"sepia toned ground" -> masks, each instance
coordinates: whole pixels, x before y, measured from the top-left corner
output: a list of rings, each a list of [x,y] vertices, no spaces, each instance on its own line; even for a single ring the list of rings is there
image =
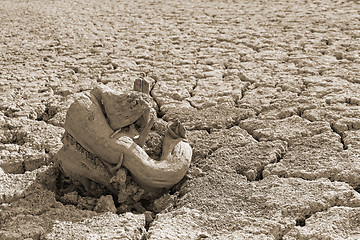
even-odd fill
[[[311,1],[303,0],[256,1],[189,0],[179,1],[51,0],[1,0],[0,5],[0,151],[0,239],[286,239],[360,239],[360,5],[358,1],[342,0]],[[159,213],[144,211],[140,208],[121,213],[91,211],[82,205],[91,202],[80,195],[68,195],[65,200],[58,195],[59,184],[58,171],[52,158],[62,145],[63,125],[67,108],[80,95],[89,91],[97,84],[104,84],[121,91],[130,90],[135,79],[144,76],[152,81],[151,95],[156,103],[158,117],[166,121],[180,120],[187,128],[188,140],[194,151],[192,164],[184,181],[157,201],[162,207]],[[95,199],[93,205],[99,204],[100,200]]]

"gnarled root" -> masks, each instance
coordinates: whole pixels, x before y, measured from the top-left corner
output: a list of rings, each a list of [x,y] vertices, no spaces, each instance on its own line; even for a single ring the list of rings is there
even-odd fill
[[[105,165],[99,158],[83,149],[78,143],[77,144],[68,133],[65,133],[63,139],[63,145],[61,149],[57,153],[56,157],[60,166],[64,173],[74,181],[78,182],[84,187],[86,191],[91,191],[91,185],[89,180],[100,184],[107,187],[112,193],[116,194],[116,191],[109,182],[112,176],[110,172]]]
[[[65,129],[77,143],[69,142],[64,138],[64,146],[57,154],[56,158],[66,175],[75,180],[86,183],[85,179],[89,179],[105,186],[111,191],[115,191],[110,183],[110,179],[114,176],[109,166],[121,165],[128,169],[137,183],[141,186],[149,189],[170,188],[182,179],[189,167],[192,155],[192,150],[189,144],[183,141],[184,134],[183,130],[178,127],[168,131],[165,136],[163,147],[163,153],[159,161],[150,158],[142,148],[129,136],[124,133],[119,133],[115,137],[111,137],[114,130],[110,128],[102,109],[101,100],[101,89],[96,89],[88,96],[83,96],[72,104],[67,113],[65,125]],[[76,148],[76,144],[78,144],[87,151],[98,157],[96,163],[89,162],[90,158]]]

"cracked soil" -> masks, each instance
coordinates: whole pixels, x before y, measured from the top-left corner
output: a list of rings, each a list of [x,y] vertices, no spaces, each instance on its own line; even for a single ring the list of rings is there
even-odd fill
[[[297,0],[244,1],[240,0],[186,0],[182,1],[148,0],[142,1],[86,0],[0,0],[0,13],[0,239],[287,239],[360,239],[360,3],[355,0],[333,0],[319,1]],[[116,90],[131,89],[134,80],[143,76],[151,83],[151,93],[158,117],[167,122],[178,118],[188,130],[188,140],[194,151],[191,167],[182,181],[152,203],[142,201],[127,209],[115,209],[108,197],[96,198],[81,195],[74,189],[65,193],[60,191],[66,185],[53,162],[53,157],[62,145],[63,126],[67,108],[80,95],[88,92],[97,84],[105,84]]]

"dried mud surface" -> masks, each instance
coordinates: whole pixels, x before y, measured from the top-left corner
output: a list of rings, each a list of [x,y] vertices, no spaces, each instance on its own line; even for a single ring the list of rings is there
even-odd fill
[[[173,1],[57,0],[49,1],[1,0],[0,5],[0,197],[0,239],[282,239],[359,239],[360,192],[360,4],[356,1],[309,1],[303,0],[257,1]],[[101,83],[120,90],[131,89],[134,79],[143,76],[152,84],[151,93],[158,115],[164,122],[179,118],[187,128],[189,142],[195,151],[189,172],[180,183],[152,203],[141,202],[128,209],[115,205],[110,195],[94,198],[81,195],[75,189],[61,192],[64,182],[53,162],[53,156],[60,149],[66,110],[75,98]],[[129,195],[136,196],[136,190],[129,189]]]

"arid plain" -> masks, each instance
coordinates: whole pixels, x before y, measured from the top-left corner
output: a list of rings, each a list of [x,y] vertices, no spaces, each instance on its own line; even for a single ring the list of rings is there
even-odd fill
[[[95,0],[0,0],[0,7],[0,205],[0,239],[287,239],[360,239],[360,2],[340,0],[312,1],[302,0],[256,1],[234,0],[135,1]],[[61,147],[65,115],[70,104],[80,95],[88,92],[99,83],[120,91],[131,89],[134,80],[142,76],[150,81],[154,106],[161,121],[169,122],[178,118],[186,126],[188,141],[194,150],[191,166],[185,178],[148,208],[140,203],[132,209],[119,209],[115,212],[94,211],[94,206],[101,206],[99,199],[82,196],[75,191],[62,193],[59,171],[53,163],[53,157]]]

